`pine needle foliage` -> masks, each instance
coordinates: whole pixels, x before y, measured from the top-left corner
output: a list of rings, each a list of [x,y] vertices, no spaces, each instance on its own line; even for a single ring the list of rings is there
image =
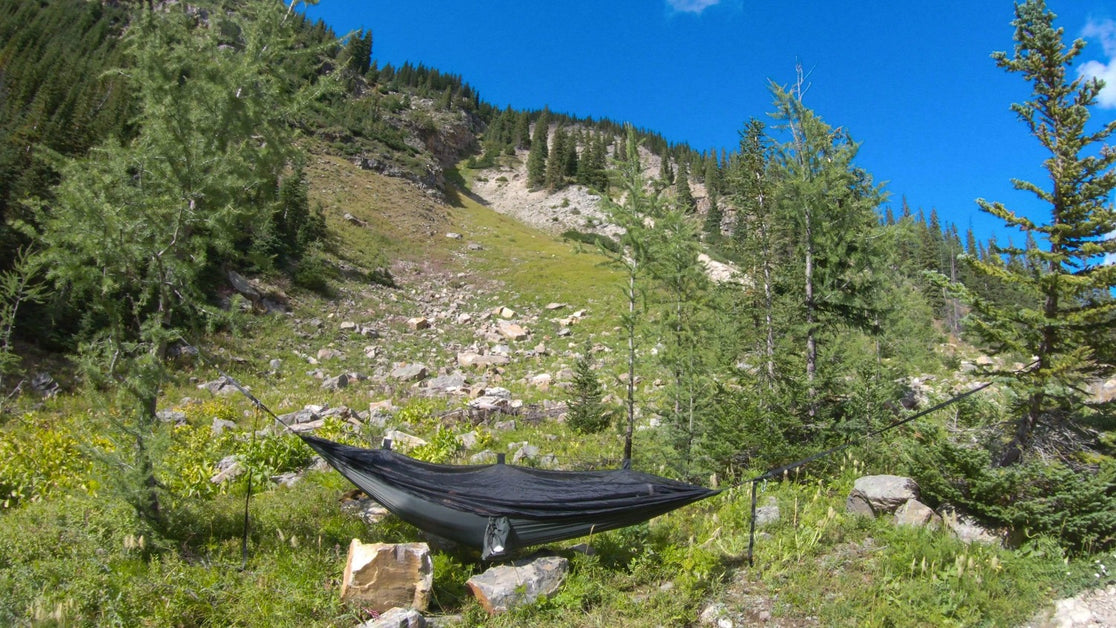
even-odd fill
[[[1033,85],[1032,99],[1011,107],[1049,156],[1042,163],[1050,178],[1049,187],[1014,179],[1014,188],[1031,193],[1046,209],[1045,221],[1034,220],[997,202],[978,200],[981,209],[1040,242],[1025,248],[995,247],[991,259],[964,258],[976,275],[1003,283],[1017,296],[1010,303],[979,297],[973,291],[959,290],[973,309],[966,322],[973,336],[994,352],[1035,361],[1029,372],[1009,378],[1018,399],[1012,431],[999,463],[1014,464],[1034,445],[1033,438],[1039,428],[1056,428],[1084,405],[1084,383],[1090,378],[1112,375],[1116,356],[1111,344],[1111,329],[1116,320],[1116,303],[1110,293],[1116,282],[1116,265],[1102,263],[1105,256],[1116,253],[1116,241],[1106,236],[1116,230],[1116,214],[1110,201],[1116,185],[1116,150],[1105,143],[1116,130],[1116,121],[1090,131],[1090,109],[1104,85],[1100,80],[1079,78],[1069,81],[1066,75],[1086,44],[1080,39],[1067,46],[1063,42],[1063,29],[1054,26],[1055,17],[1041,0],[1030,0],[1016,7],[1014,53],[997,52],[992,56],[1000,68],[1020,75]],[[1010,262],[1004,265],[999,258],[1006,255]]]

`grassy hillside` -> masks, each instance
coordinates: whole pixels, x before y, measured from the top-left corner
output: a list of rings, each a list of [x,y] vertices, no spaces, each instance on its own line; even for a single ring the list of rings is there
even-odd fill
[[[44,398],[24,394],[4,428],[3,487],[13,501],[0,517],[0,614],[6,623],[351,625],[366,617],[359,608],[340,605],[337,589],[349,540],[422,541],[421,533],[391,517],[373,526],[342,510],[339,500],[349,485],[332,470],[308,470],[310,452],[290,435],[249,436],[270,422],[238,395],[214,396],[196,386],[218,376],[207,363],[185,357],[159,407],[181,411],[186,421],[164,433],[160,474],[171,496],[169,529],[150,531],[123,500],[113,479],[116,400],[86,389]],[[565,399],[560,387],[541,392],[528,377],[568,366],[586,338],[599,343],[602,357],[619,339],[614,330],[621,277],[596,254],[524,227],[459,193],[457,205],[440,205],[412,186],[321,154],[310,166],[312,197],[323,205],[331,232],[326,256],[329,296],[272,283],[289,298],[291,314],[260,315],[233,308],[228,331],[213,336],[200,348],[280,414],[313,404],[362,410],[387,399],[392,403],[384,429],[397,426],[453,451],[439,433],[480,432],[482,446],[455,454],[460,460],[482,448],[506,452],[509,444],[527,440],[568,468],[618,456],[619,435],[575,436],[558,420],[519,421],[511,431],[495,430],[499,415],[483,422],[438,417],[463,405],[460,396],[424,397],[411,383],[395,382],[387,375],[395,364],[423,361],[433,370],[453,371],[456,350],[478,343],[475,323],[457,323],[456,314],[470,314],[476,322],[500,305],[515,309],[533,330],[531,340],[512,344],[513,363],[499,371],[467,371],[472,385],[503,385],[528,402]],[[691,623],[711,604],[736,621],[773,621],[781,625],[841,625],[1018,624],[1047,601],[1087,583],[1093,571],[1086,560],[1064,562],[1056,545],[1042,542],[1023,552],[963,544],[944,533],[902,528],[845,515],[843,501],[862,466],[852,455],[823,475],[764,486],[759,503],[779,505],[780,520],[760,530],[753,568],[744,561],[749,523],[748,492],[742,487],[640,526],[588,538],[593,556],[566,550],[574,541],[547,548],[570,557],[574,571],[559,594],[533,607],[490,620],[464,590],[464,579],[484,566],[472,555],[449,549],[436,552],[435,614],[447,614],[450,625],[677,625]],[[254,478],[246,562],[240,563],[246,477],[218,486],[210,482],[221,459],[240,454]],[[565,339],[541,309],[553,301],[588,313]],[[352,441],[375,442],[381,430],[359,420],[359,429],[338,418],[326,421],[325,433]],[[341,390],[323,391],[317,368],[329,375],[358,371],[369,378]],[[368,273],[386,265],[396,287],[368,281]],[[340,331],[344,321],[373,326],[376,337]],[[405,320],[426,314],[435,322],[429,330],[411,331]],[[302,479],[291,487],[278,486],[268,478],[294,470]],[[214,418],[232,421],[237,427],[213,436]],[[637,442],[637,456],[656,446],[642,435]],[[322,347],[341,353],[309,364]],[[437,318],[437,312],[455,302],[454,317]]]

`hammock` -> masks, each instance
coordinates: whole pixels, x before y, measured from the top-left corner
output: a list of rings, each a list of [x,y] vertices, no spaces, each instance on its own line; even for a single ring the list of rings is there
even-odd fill
[[[299,436],[344,476],[401,519],[425,531],[482,550],[482,559],[498,558],[518,549],[633,525],[719,493],[715,490],[625,469],[587,472],[543,470],[500,463],[460,466],[425,463],[386,449],[363,449],[308,435]]]

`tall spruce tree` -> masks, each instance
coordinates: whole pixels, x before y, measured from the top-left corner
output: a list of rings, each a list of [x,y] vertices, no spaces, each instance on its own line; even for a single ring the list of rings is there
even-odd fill
[[[688,214],[694,211],[696,207],[696,201],[691,190],[689,182],[688,169],[685,162],[681,162],[675,182],[675,202],[679,211]]]
[[[1116,241],[1108,237],[1116,228],[1111,196],[1116,188],[1116,152],[1104,143],[1116,130],[1116,120],[1095,131],[1087,130],[1091,110],[1104,84],[1100,80],[1079,78],[1069,81],[1066,75],[1086,44],[1079,39],[1067,47],[1063,42],[1063,29],[1054,26],[1055,17],[1041,0],[1029,0],[1015,7],[1014,53],[998,52],[992,55],[998,66],[1031,82],[1034,97],[1011,107],[1049,156],[1042,163],[1049,176],[1049,187],[1021,180],[1013,180],[1014,188],[1032,193],[1048,210],[1045,223],[1033,220],[997,202],[977,201],[981,210],[1003,220],[1006,225],[1042,239],[1033,247],[1008,252],[1025,256],[1028,263],[1002,265],[994,243],[989,244],[992,254],[981,260],[969,254],[965,261],[979,275],[1008,285],[1022,300],[1006,303],[965,290],[963,295],[973,309],[966,323],[975,336],[994,352],[1036,360],[1025,374],[1010,375],[1017,400],[1013,427],[999,459],[1002,465],[1017,463],[1034,446],[1036,430],[1057,432],[1082,409],[1084,382],[1090,377],[1112,376],[1116,355],[1107,334],[1116,324],[1116,304],[1110,294],[1116,283],[1116,265],[1102,263],[1104,256],[1116,253]]]
[[[779,171],[776,199],[779,213],[795,244],[801,269],[800,297],[803,328],[807,414],[812,422],[817,413],[818,341],[824,326],[847,325],[870,326],[875,319],[871,292],[876,279],[871,270],[870,234],[877,222],[875,209],[882,200],[882,193],[871,181],[870,177],[852,163],[859,148],[843,130],[832,128],[802,103],[803,77],[800,70],[797,84],[790,90],[773,84],[776,110],[773,114],[787,138],[776,150],[776,164]]]
[[[532,188],[539,188],[547,183],[547,168],[549,129],[549,113],[545,108],[536,121],[531,140],[527,163],[528,186]]]

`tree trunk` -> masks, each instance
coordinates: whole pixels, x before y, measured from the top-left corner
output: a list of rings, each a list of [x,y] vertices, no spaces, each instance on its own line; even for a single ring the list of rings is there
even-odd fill
[[[627,423],[623,458],[625,465],[629,464],[632,458],[632,443],[634,427],[634,390],[635,368],[635,306],[636,296],[634,267],[629,275],[628,303],[629,307],[628,334],[628,364],[627,401]]]
[[[812,424],[816,417],[817,409],[815,381],[817,357],[817,350],[815,332],[816,303],[814,298],[813,265],[814,249],[813,245],[811,215],[808,207],[805,213],[805,240],[806,244],[805,259],[805,296],[806,318],[806,368],[808,404],[808,416]]]

